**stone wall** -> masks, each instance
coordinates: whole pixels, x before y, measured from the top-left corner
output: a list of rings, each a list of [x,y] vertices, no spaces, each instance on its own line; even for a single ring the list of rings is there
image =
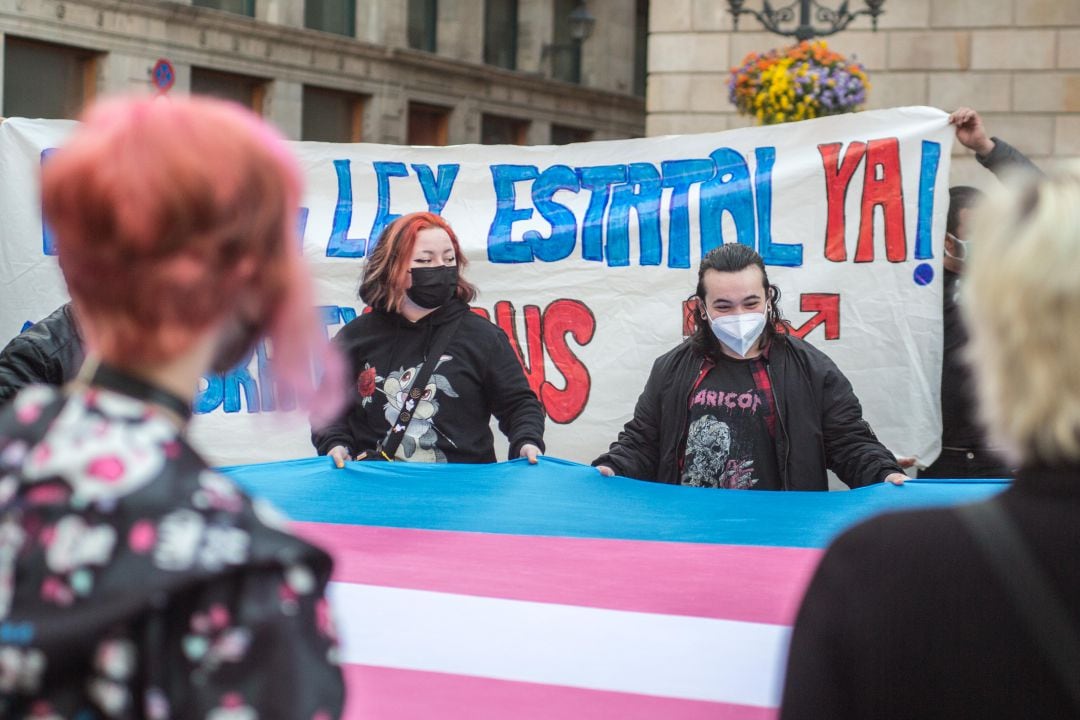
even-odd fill
[[[877,34],[870,31],[870,20],[861,17],[847,30],[827,39],[831,48],[864,62],[872,82],[869,109],[911,105],[931,105],[947,111],[966,104],[980,111],[991,134],[1001,136],[1043,165],[1054,159],[1080,157],[1080,0],[886,0]],[[649,135],[725,130],[750,124],[749,119],[736,115],[727,97],[728,72],[748,53],[785,45],[785,38],[760,31],[758,20],[744,14],[735,33],[725,0],[668,0],[652,4],[650,19],[649,68],[646,129]],[[957,145],[953,159],[952,184],[986,185],[991,180],[969,152]],[[747,7],[761,8],[761,0],[748,0]],[[839,0],[822,0],[826,6],[839,7]],[[864,7],[859,0],[850,0],[851,8]]]

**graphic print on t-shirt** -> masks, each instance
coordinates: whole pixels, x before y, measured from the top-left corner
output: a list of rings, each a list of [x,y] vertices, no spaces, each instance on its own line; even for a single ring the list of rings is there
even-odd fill
[[[690,398],[688,427],[681,484],[698,487],[741,489],[773,489],[779,486],[773,440],[768,430],[767,419],[770,407],[762,392],[756,388],[748,363],[722,362],[710,370]]]
[[[439,432],[435,425],[434,419],[440,408],[437,392],[455,399],[458,395],[444,375],[432,372],[422,393],[415,399],[409,396],[412,384],[423,365],[418,365],[407,369],[402,369],[389,373],[383,384],[383,392],[388,400],[384,408],[386,420],[391,424],[391,433],[401,429],[395,424],[403,408],[410,412],[411,419],[407,424],[402,440],[395,454],[397,458],[417,462],[446,463],[448,458],[437,445]],[[451,356],[443,355],[436,366],[436,371],[443,363],[453,360]]]

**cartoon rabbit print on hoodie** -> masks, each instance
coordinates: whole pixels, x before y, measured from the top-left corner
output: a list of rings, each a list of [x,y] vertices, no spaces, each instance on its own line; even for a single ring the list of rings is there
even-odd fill
[[[410,399],[409,392],[422,364],[388,373],[383,385],[383,391],[386,397],[385,416],[395,432],[401,428],[394,426],[404,406],[412,416],[396,454],[402,460],[445,463],[447,458],[444,452],[437,447],[438,433],[434,420],[440,409],[437,393],[454,398],[459,397],[447,378],[437,372],[439,367],[454,358],[448,355],[442,355],[423,392],[417,400]],[[445,439],[453,444],[444,434]]]

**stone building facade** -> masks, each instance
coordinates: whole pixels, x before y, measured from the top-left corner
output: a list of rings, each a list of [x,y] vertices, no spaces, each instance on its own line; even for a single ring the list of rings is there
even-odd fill
[[[1080,157],[1080,0],[886,0],[877,33],[871,33],[869,19],[860,18],[845,31],[826,39],[832,49],[857,58],[866,65],[872,85],[868,109],[925,104],[948,111],[966,105],[981,111],[990,132],[1012,143],[1042,165],[1054,159]],[[652,5],[648,56],[647,133],[653,135],[721,130],[750,124],[749,119],[737,115],[727,96],[728,71],[749,53],[786,45],[785,39],[762,31],[758,21],[744,14],[735,33],[725,0],[669,0]],[[951,182],[984,186],[992,180],[965,148],[955,146]],[[746,6],[761,9],[761,0],[748,0]],[[822,0],[824,5],[837,8],[840,0]],[[864,7],[859,0],[851,0],[851,8]]]
[[[151,71],[159,59],[167,59],[174,71],[172,93],[199,92],[228,96],[253,107],[294,139],[427,144],[502,142],[533,144],[642,136],[644,132],[644,65],[647,4],[641,0],[591,0],[587,6],[595,21],[592,34],[578,46],[566,35],[565,16],[580,3],[573,0],[79,0],[0,0],[0,75],[4,76],[0,116],[73,117],[90,98],[119,92],[154,93]]]

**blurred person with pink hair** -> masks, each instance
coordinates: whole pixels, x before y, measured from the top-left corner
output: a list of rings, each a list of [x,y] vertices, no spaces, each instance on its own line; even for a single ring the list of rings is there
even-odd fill
[[[71,138],[42,168],[43,213],[57,236],[59,260],[86,341],[87,359],[77,378],[63,388],[32,386],[21,391],[0,415],[0,717],[234,717],[331,718],[341,714],[344,690],[324,591],[332,568],[327,553],[288,534],[275,513],[211,470],[185,438],[200,375],[228,369],[245,357],[263,334],[274,340],[275,372],[311,404],[309,369],[314,331],[307,282],[295,235],[301,176],[281,137],[241,107],[210,99],[118,99],[92,106]]]

